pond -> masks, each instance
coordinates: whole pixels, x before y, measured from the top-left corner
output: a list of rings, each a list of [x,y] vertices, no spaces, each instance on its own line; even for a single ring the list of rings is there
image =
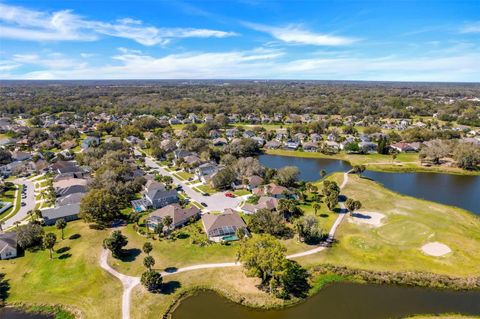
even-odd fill
[[[0,318],[5,319],[51,319],[55,317],[53,315],[39,314],[34,314],[22,312],[22,311],[17,309],[11,308],[0,308]]]
[[[336,283],[324,288],[317,294],[296,306],[279,310],[256,310],[231,302],[212,292],[201,292],[184,300],[181,304],[173,313],[172,319],[189,319],[193,318],[204,319],[301,319],[319,318],[340,319],[373,319],[400,318],[414,314],[425,314],[454,312],[469,315],[480,315],[480,291],[455,291],[382,285],[343,283]]]
[[[468,176],[434,173],[391,173],[370,171],[366,171],[363,175],[380,183],[392,190],[403,194],[444,204],[456,206],[470,211],[476,214],[480,215],[480,201],[478,198],[480,194],[480,176]],[[320,172],[323,168],[327,173],[338,172],[344,172],[352,168],[345,162],[340,160],[309,158],[301,158],[267,154],[259,156],[259,160],[264,166],[272,168],[280,168],[286,166],[297,166],[300,170],[300,179],[307,181],[317,181],[320,177]]]

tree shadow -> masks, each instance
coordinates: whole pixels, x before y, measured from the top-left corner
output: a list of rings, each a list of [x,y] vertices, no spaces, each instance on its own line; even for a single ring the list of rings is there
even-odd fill
[[[338,197],[338,201],[341,202],[345,202],[347,198],[345,195],[339,195]]]
[[[322,214],[320,214],[319,217],[325,218],[329,217],[329,215],[324,213]]]
[[[181,239],[186,239],[190,237],[190,235],[186,233],[180,233],[176,235],[176,238]]]
[[[4,273],[0,273],[0,301],[3,305],[3,302],[9,297],[10,285],[8,280],[6,278],[5,280],[5,275]],[[1,303],[0,305],[1,307]]]
[[[354,213],[353,212],[352,217],[363,219],[371,219],[372,217],[368,215],[366,215],[359,213]]]
[[[173,293],[178,289],[181,287],[181,283],[177,281],[171,281],[164,283],[162,286],[161,292],[164,294],[168,295]]]
[[[130,248],[132,249],[127,249],[122,251],[121,255],[119,257],[120,260],[124,262],[133,262],[136,258],[136,257],[140,255],[141,251],[140,249],[136,248]]]
[[[82,236],[81,235],[77,233],[78,234],[74,234],[69,237],[70,240],[73,240],[78,239]]]
[[[176,267],[168,267],[164,269],[165,272],[170,273],[174,273],[178,271],[178,268]]]
[[[338,214],[342,213],[343,209],[341,208],[334,208],[333,212],[337,214]]]
[[[70,250],[70,247],[66,246],[66,247],[59,248],[56,252],[58,254],[62,254]]]
[[[73,255],[69,253],[67,253],[60,255],[58,258],[58,259],[63,260],[64,260],[69,258]]]

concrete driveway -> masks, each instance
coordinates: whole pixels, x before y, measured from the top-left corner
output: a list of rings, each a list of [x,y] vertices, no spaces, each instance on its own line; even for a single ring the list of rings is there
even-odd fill
[[[3,222],[3,228],[5,229],[15,225],[13,224],[18,221],[22,221],[24,219],[28,216],[27,211],[34,210],[36,202],[35,201],[34,187],[34,183],[24,178],[20,178],[13,181],[16,184],[23,184],[27,186],[26,198],[21,200],[21,202],[25,202],[26,204],[25,206],[21,206],[18,212],[13,216]],[[20,192],[19,196],[23,195]]]
[[[145,161],[146,165],[159,171],[163,175],[167,175],[172,177],[175,184],[181,185],[184,191],[187,195],[191,199],[199,203],[205,202],[208,206],[203,209],[206,211],[222,211],[227,208],[236,209],[241,202],[248,198],[248,195],[239,197],[231,198],[225,196],[224,192],[220,192],[209,196],[204,196],[200,193],[193,190],[190,185],[185,184],[188,181],[182,181],[177,178],[171,173],[166,170],[158,165],[153,159],[149,157],[145,157]]]

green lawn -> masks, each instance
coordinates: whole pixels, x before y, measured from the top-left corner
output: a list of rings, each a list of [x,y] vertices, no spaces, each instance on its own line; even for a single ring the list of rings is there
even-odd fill
[[[0,215],[0,220],[4,220],[7,216],[9,218],[13,216],[17,213],[21,206],[21,194],[23,187],[23,185],[17,185],[16,188],[11,188],[4,192],[4,193],[1,198],[0,196],[0,201],[5,202],[11,203],[14,205],[8,209],[1,214]],[[17,192],[17,188],[18,190],[18,194],[19,194],[15,200],[15,195]]]
[[[79,309],[85,318],[119,318],[121,310],[120,306],[122,289],[120,282],[99,267],[99,256],[101,249],[101,242],[108,235],[108,230],[102,231],[92,230],[81,221],[69,222],[65,232],[65,239],[61,241],[60,232],[53,227],[46,227],[44,231],[56,233],[58,238],[55,250],[64,249],[64,253],[54,253],[54,259],[50,261],[48,251],[44,250],[33,252],[26,251],[24,256],[9,260],[0,260],[0,272],[5,274],[10,286],[9,295],[7,302],[21,302],[39,304],[61,304]],[[78,239],[67,239],[74,234],[80,234]]]
[[[251,192],[245,189],[239,189],[237,190],[236,190],[232,193],[235,194],[237,196],[242,196],[251,194]]]
[[[193,188],[193,189],[198,192],[203,193],[214,194],[218,192],[217,190],[207,185],[201,185],[199,186]]]
[[[383,214],[382,224],[378,226],[370,225],[363,223],[353,223],[353,219],[349,216],[345,218],[340,227],[336,236],[339,242],[333,248],[310,257],[301,259],[302,262],[310,265],[325,262],[357,268],[387,271],[417,271],[432,272],[457,276],[480,276],[480,219],[471,213],[461,209],[401,195],[391,191],[372,181],[350,174],[349,182],[341,193],[361,201],[362,205],[360,212],[375,212]],[[420,248],[428,242],[439,242],[449,246],[452,252],[442,257],[436,257],[425,255]],[[335,174],[331,177],[340,183],[343,174]]]
[[[174,176],[179,179],[183,181],[188,180],[188,179],[193,177],[194,175],[190,173],[182,171],[177,172],[173,173]]]

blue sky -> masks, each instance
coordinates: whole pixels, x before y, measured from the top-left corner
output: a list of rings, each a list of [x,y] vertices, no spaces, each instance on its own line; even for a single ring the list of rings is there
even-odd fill
[[[0,0],[0,79],[202,79],[206,78],[356,80],[480,82],[480,1],[413,1],[270,1],[250,0],[228,1],[130,1],[122,0],[6,1]]]

